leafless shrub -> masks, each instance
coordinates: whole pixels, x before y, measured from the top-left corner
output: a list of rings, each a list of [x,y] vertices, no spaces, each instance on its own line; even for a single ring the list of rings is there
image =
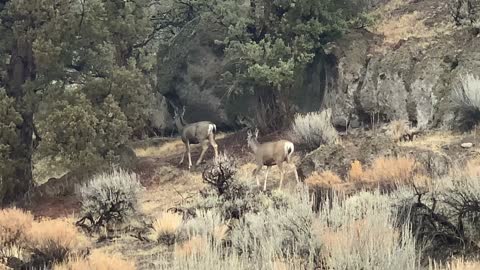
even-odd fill
[[[234,159],[229,157],[225,153],[218,156],[217,160],[215,161],[213,165],[208,168],[206,168],[202,174],[202,177],[205,182],[215,188],[219,195],[224,194],[226,190],[233,180],[233,176],[235,175],[237,169],[236,164]]]
[[[338,134],[331,121],[331,116],[332,112],[331,109],[327,109],[321,112],[312,112],[305,115],[296,114],[291,132],[291,138],[296,144],[305,146],[310,150],[316,149],[323,144],[332,144],[338,141]]]
[[[390,137],[395,141],[400,141],[408,136],[410,132],[410,126],[408,121],[406,120],[395,120],[391,122],[390,122],[388,126],[387,125],[387,130],[386,134]]]
[[[93,232],[108,225],[118,224],[124,222],[130,217],[134,215],[138,212],[137,207],[137,198],[139,193],[143,188],[134,173],[129,173],[121,169],[116,169],[109,173],[104,173],[96,176],[89,182],[80,188],[80,193],[82,200],[82,207],[83,217],[76,223],[91,232]]]
[[[453,94],[453,100],[455,103],[457,112],[460,114],[461,120],[460,118],[461,123],[459,123],[460,127],[472,127],[480,121],[480,80],[477,76],[470,74],[465,75],[467,76],[460,76],[460,81],[454,89]]]

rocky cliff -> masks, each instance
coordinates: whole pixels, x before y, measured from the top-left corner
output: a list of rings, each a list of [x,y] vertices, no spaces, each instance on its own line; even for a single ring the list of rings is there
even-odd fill
[[[415,0],[405,1],[391,0],[381,4],[371,13],[376,19],[374,25],[365,29],[352,30],[339,40],[326,46],[324,54],[319,54],[298,79],[296,89],[291,99],[300,111],[314,111],[326,106],[333,108],[335,124],[342,126],[349,120],[352,126],[369,125],[374,121],[387,121],[397,119],[406,119],[422,128],[451,127],[455,124],[455,113],[452,106],[451,93],[461,74],[476,73],[480,68],[480,41],[475,30],[470,27],[455,27],[445,1],[429,0]],[[214,41],[222,37],[222,32],[197,21],[177,36],[170,46],[164,47],[159,51],[159,91],[171,101],[188,105],[187,116],[190,120],[210,119],[224,126],[235,126],[234,117],[237,113],[247,113],[253,101],[247,97],[228,101],[225,96],[226,90],[221,75],[228,67],[220,48]],[[188,116],[188,111],[196,113]]]

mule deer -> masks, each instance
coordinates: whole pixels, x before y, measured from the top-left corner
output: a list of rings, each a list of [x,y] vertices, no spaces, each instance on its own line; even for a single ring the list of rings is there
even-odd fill
[[[248,145],[254,153],[255,157],[255,161],[257,168],[253,171],[258,187],[260,184],[258,178],[258,174],[263,166],[267,166],[267,170],[265,175],[265,179],[263,189],[265,192],[266,188],[266,184],[268,176],[269,168],[275,165],[277,165],[280,171],[280,182],[279,189],[281,189],[284,175],[284,162],[286,162],[293,165],[294,169],[295,177],[297,182],[299,181],[297,172],[296,167],[291,161],[291,157],[294,151],[294,144],[291,142],[286,140],[282,140],[264,143],[260,144],[257,139],[258,137],[258,128],[253,135],[250,130],[247,133],[247,141]]]
[[[181,113],[174,109],[174,121],[176,126],[178,130],[181,135],[182,140],[185,145],[185,151],[183,154],[179,164],[183,164],[185,155],[188,155],[188,161],[189,163],[188,168],[190,169],[192,165],[191,156],[191,151],[190,144],[201,144],[202,150],[199,158],[196,163],[197,167],[202,161],[205,153],[208,149],[208,143],[212,146],[214,150],[214,160],[216,160],[218,155],[218,146],[215,141],[216,125],[209,121],[202,121],[194,123],[189,124],[185,122],[184,118],[185,110],[184,106]]]

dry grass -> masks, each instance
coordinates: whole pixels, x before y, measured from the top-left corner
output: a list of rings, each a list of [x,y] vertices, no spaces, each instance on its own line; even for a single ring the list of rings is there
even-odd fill
[[[464,169],[461,171],[468,176],[473,177],[480,177],[480,157],[478,157],[467,161],[467,162]]]
[[[168,212],[164,212],[153,224],[154,233],[154,237],[157,241],[164,242],[171,244],[173,244],[174,239],[176,234],[182,223],[182,216],[177,214]]]
[[[256,167],[255,163],[249,162],[241,165],[237,168],[236,176],[240,179],[244,179],[248,180],[249,179],[254,180],[253,172]],[[290,164],[284,163],[284,169],[285,173],[283,185],[285,186],[291,185],[296,183],[294,172],[294,167]],[[269,169],[267,185],[269,185],[273,183],[277,185],[280,178],[280,171],[277,166],[274,166]],[[264,180],[266,167],[264,166],[258,175],[258,179],[262,181]],[[298,164],[302,161],[298,155],[294,155],[292,159],[292,163]]]
[[[4,247],[16,244],[23,244],[26,239],[25,232],[31,228],[33,221],[33,215],[30,213],[20,209],[14,208],[9,208],[0,210],[0,247]]]
[[[480,261],[467,261],[462,258],[457,258],[448,263],[444,266],[438,265],[435,263],[430,263],[430,265],[429,269],[432,270],[475,270],[480,269]]]
[[[185,150],[185,146],[180,138],[166,142],[159,146],[138,147],[134,149],[135,152],[138,157],[156,157],[171,156],[172,154],[181,153]],[[229,133],[218,133],[215,137],[216,140],[222,139],[229,135]],[[200,147],[200,145],[192,145],[192,151],[195,149]]]
[[[359,183],[363,182],[370,183],[384,183],[405,184],[409,184],[415,181],[422,183],[427,180],[417,173],[418,165],[416,164],[415,159],[408,157],[400,157],[396,158],[392,157],[377,157],[369,168],[364,169],[360,161],[356,161],[352,162],[348,175],[349,175],[349,181]]]
[[[203,252],[205,252],[205,250],[208,246],[208,241],[203,237],[199,236],[195,236],[180,245],[175,246],[174,252],[176,257],[180,257],[184,256],[184,257],[197,255]]]
[[[410,38],[431,38],[435,33],[433,29],[426,27],[424,23],[425,19],[425,15],[423,13],[415,11],[415,12],[401,16],[398,18],[390,20],[386,20],[382,22],[375,27],[375,31],[380,34],[384,35],[384,43],[390,45],[398,43],[401,40],[407,40]]]
[[[343,184],[344,183],[340,177],[338,175],[331,171],[327,170],[327,171],[320,172],[322,173],[315,172],[306,179],[305,182],[308,186],[333,187],[335,187]]]
[[[357,160],[356,159],[353,163],[352,161],[351,167],[348,173],[349,177],[349,181],[361,181],[364,176],[365,173],[362,166],[361,162]]]
[[[430,150],[436,152],[441,152],[442,147],[445,145],[450,145],[457,141],[461,140],[462,136],[454,134],[451,132],[436,132],[425,136],[419,137],[412,141],[404,142],[400,142],[399,145],[403,147],[412,147],[421,149],[426,150]]]
[[[388,182],[393,181],[401,183],[409,182],[412,178],[414,172],[415,166],[415,160],[411,158],[405,157],[394,158],[386,157],[388,158],[382,157],[375,159],[372,165],[365,173],[365,180],[368,181],[379,182],[384,181]]]
[[[191,199],[206,185],[203,181],[200,173],[195,173],[180,169],[173,166],[165,165],[157,167],[154,178],[156,183],[152,186],[146,189],[139,198],[140,208],[143,213],[157,217],[161,217],[161,214],[167,209],[187,202]]]
[[[377,23],[369,30],[378,34],[384,35],[384,44],[378,47],[377,50],[384,53],[388,48],[402,40],[407,40],[411,38],[420,38],[424,40],[420,42],[416,42],[417,47],[426,48],[430,43],[437,42],[433,37],[448,35],[453,31],[454,26],[453,21],[445,20],[432,26],[428,26],[424,23],[428,18],[428,14],[416,11],[409,13],[402,12],[403,8],[410,4],[411,1],[399,0],[392,0],[387,3],[374,10],[370,15],[377,18]]]
[[[142,148],[138,148],[134,149],[135,152],[138,157],[155,157],[160,156],[170,155],[173,153],[179,153],[184,150],[184,145],[182,141],[180,140],[174,140],[176,141],[167,142],[160,146],[151,146]]]
[[[223,224],[223,225],[216,226],[213,230],[212,237],[213,235],[214,240],[218,243],[219,243],[225,239],[227,235],[229,228],[227,225]]]
[[[119,256],[115,255],[108,255],[98,251],[93,251],[91,255],[88,258],[74,257],[66,262],[59,264],[54,265],[53,270],[116,270],[135,270],[136,268],[134,262],[125,260]]]
[[[70,255],[81,254],[88,248],[90,244],[87,238],[79,232],[72,222],[65,219],[56,219],[54,220],[44,220],[33,223],[31,228],[27,231],[28,243],[29,248],[42,254],[43,254],[49,258],[62,259]]]

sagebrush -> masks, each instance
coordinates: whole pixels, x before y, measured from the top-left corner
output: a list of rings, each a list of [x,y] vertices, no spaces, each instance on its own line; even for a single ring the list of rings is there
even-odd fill
[[[323,144],[332,144],[338,141],[338,134],[331,121],[331,109],[328,109],[321,112],[312,112],[305,115],[298,114],[295,117],[292,128],[291,133],[292,140],[298,145],[302,145],[312,150],[317,148]]]
[[[121,169],[113,169],[112,172],[99,174],[86,184],[80,187],[79,192],[81,197],[83,218],[77,223],[91,231],[95,231],[102,227],[109,225],[121,224],[137,214],[138,214],[138,195],[144,189],[135,173],[131,173]]]

